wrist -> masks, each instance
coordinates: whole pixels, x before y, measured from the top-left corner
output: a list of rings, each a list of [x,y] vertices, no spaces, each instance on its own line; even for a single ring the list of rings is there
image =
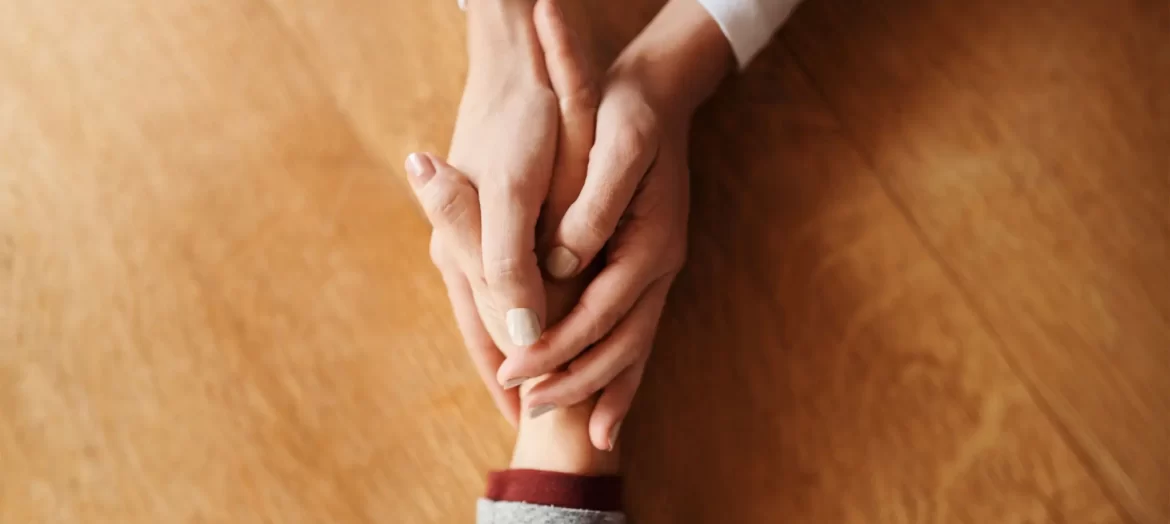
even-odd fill
[[[722,80],[734,67],[735,62],[730,44],[716,22],[696,0],[671,0],[647,27],[619,56],[611,70],[611,74],[632,77],[641,84],[647,96],[660,112],[687,118],[711,95]]]
[[[590,399],[576,405],[561,407],[535,418],[522,417],[510,469],[533,469],[585,475],[600,475],[617,473],[619,464],[619,454],[596,449],[589,438],[589,422],[597,400]],[[530,389],[530,384],[526,383],[521,389]],[[531,407],[526,405],[524,411]]]
[[[508,76],[513,80],[533,80],[544,83],[541,79],[546,76],[543,55],[535,30],[533,15],[535,0],[467,0],[469,79]]]

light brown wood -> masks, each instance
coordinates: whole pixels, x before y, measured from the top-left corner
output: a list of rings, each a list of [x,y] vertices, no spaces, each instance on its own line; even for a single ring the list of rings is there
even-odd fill
[[[0,18],[0,104],[3,121],[0,235],[4,248],[0,372],[0,522],[449,522],[470,520],[484,470],[506,462],[512,435],[484,395],[455,333],[441,282],[429,267],[426,226],[397,176],[367,152],[285,26],[263,2],[153,2],[7,3]]]
[[[1170,385],[1170,250],[1170,38],[1166,2],[1022,3],[995,6],[914,0],[874,3],[811,0],[749,71],[732,79],[697,119],[692,148],[693,196],[691,261],[672,295],[642,392],[623,433],[630,511],[636,522],[957,523],[1170,521]],[[445,150],[465,69],[462,15],[452,2],[256,0],[201,5],[173,0],[74,3],[20,0],[0,6],[0,522],[468,522],[486,470],[505,465],[512,438],[465,359],[439,279],[426,258],[427,229],[402,182],[401,159],[409,150]],[[611,57],[653,13],[653,1],[590,12],[601,61]]]
[[[1170,4],[1161,1],[1081,2],[1076,9],[1058,9],[1048,2],[991,3],[825,1],[810,3],[781,40],[797,54],[840,119],[848,124],[848,135],[969,304],[1002,353],[1048,413],[1134,519],[1170,523],[1170,411],[1170,208]]]

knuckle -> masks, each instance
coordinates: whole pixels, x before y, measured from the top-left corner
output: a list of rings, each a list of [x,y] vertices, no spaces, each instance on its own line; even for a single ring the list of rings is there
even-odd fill
[[[557,105],[558,101],[557,94],[550,86],[545,85],[538,89],[534,90],[529,94],[532,98],[526,101],[518,100],[515,102],[522,104],[534,105],[536,107],[547,108],[551,109]]]
[[[587,82],[560,99],[560,107],[563,115],[570,116],[588,115],[596,112],[600,101],[600,92],[595,82]]]
[[[588,319],[587,328],[587,339],[589,344],[595,343],[607,335],[617,323],[620,319],[620,315],[616,312],[608,308],[595,306],[589,297],[584,295],[576,307],[584,318]]]
[[[617,162],[623,165],[634,163],[640,156],[656,146],[652,130],[649,126],[632,121],[628,121],[616,127],[610,137],[609,152]]]
[[[620,117],[623,123],[630,127],[640,131],[650,137],[656,136],[656,132],[659,128],[659,119],[657,113],[647,100],[641,89],[623,87],[607,93],[603,103],[613,100],[614,104],[605,109],[613,108]]]
[[[579,401],[597,392],[606,386],[609,378],[612,374],[608,368],[612,363],[595,360],[586,362],[576,361],[569,365],[568,372],[572,380],[566,380],[563,394],[575,401]]]
[[[464,198],[464,194],[459,189],[457,185],[443,183],[434,185],[435,189],[427,197],[424,201],[424,206],[427,214],[433,221],[438,222],[435,226],[442,224],[450,224],[459,221],[468,210],[468,204]]]
[[[648,147],[657,147],[658,143],[660,125],[657,114],[652,108],[643,101],[638,103],[631,119],[631,125],[639,134],[645,142],[643,143]]]
[[[578,223],[580,228],[580,233],[586,240],[592,244],[599,245],[607,241],[612,232],[611,220],[609,216],[609,212],[602,203],[594,201],[585,201],[583,205]]]
[[[490,286],[502,284],[511,284],[521,282],[523,279],[530,261],[515,257],[504,257],[487,260],[485,260],[485,279]]]
[[[434,265],[441,268],[445,266],[449,257],[447,255],[445,245],[438,234],[432,234],[432,235],[429,247],[429,255],[431,260]]]
[[[484,191],[490,193],[491,197],[499,201],[522,205],[531,200],[534,195],[539,196],[538,178],[526,172],[508,170],[485,187]]]

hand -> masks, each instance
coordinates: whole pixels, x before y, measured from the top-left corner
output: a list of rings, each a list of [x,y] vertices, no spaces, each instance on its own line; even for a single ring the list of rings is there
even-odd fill
[[[471,2],[468,8],[469,72],[454,131],[448,161],[467,177],[478,196],[478,227],[482,227],[482,242],[475,256],[459,257],[459,268],[473,287],[483,287],[484,324],[504,352],[530,345],[540,337],[545,320],[545,294],[535,252],[535,230],[543,201],[548,193],[556,149],[558,118],[558,100],[549,83],[533,20],[535,3],[531,0],[494,0]],[[470,228],[458,234],[471,235]]]
[[[490,302],[486,297],[486,285],[483,281],[480,251],[480,215],[478,194],[468,178],[433,155],[415,152],[406,159],[406,169],[410,175],[410,184],[434,230],[431,237],[430,254],[433,262],[439,270],[447,289],[457,324],[478,373],[487,386],[497,407],[512,425],[518,424],[520,404],[516,392],[507,390],[495,382],[495,373],[504,357],[486,325],[480,309]],[[493,322],[494,331],[500,331],[499,322]],[[496,320],[488,315],[487,320]]]
[[[597,450],[591,441],[587,429],[594,402],[586,401],[554,411],[538,418],[527,418],[521,423],[511,464],[512,469],[535,469],[592,475],[611,474],[617,470],[617,455]],[[460,221],[477,215],[478,199],[473,187],[464,175],[436,157],[426,154],[411,155],[411,162],[416,164],[411,173],[410,184],[437,233],[476,229]],[[471,301],[457,300],[459,295],[452,294],[457,321],[474,356],[499,354],[482,324],[475,305]],[[579,286],[557,282],[550,284],[549,304],[552,308],[566,308],[575,303],[580,294]],[[440,250],[440,266],[446,268],[449,260],[446,255],[457,250]],[[539,378],[525,382],[521,389],[533,387],[541,382]],[[448,281],[448,286],[451,291],[461,290],[461,283]],[[444,269],[445,278],[454,272]],[[464,289],[473,296],[476,291]]]
[[[669,288],[684,262],[689,201],[686,155],[689,125],[693,111],[731,67],[731,52],[726,40],[704,10],[692,0],[674,0],[616,62],[607,76],[597,117],[596,142],[590,154],[584,187],[557,229],[546,266],[552,276],[569,277],[600,255],[605,261],[601,273],[589,284],[576,307],[534,346],[508,355],[497,376],[504,384],[549,373],[553,374],[527,392],[526,401],[535,411],[574,405],[601,391],[589,424],[590,440],[600,449],[611,449],[641,379]]]
[[[477,369],[501,411],[515,425],[518,421],[519,402],[514,383],[497,384],[496,372],[506,353],[512,353],[522,344],[516,340],[516,323],[507,320],[500,303],[540,304],[540,309],[548,308],[546,321],[562,319],[581,292],[576,282],[542,282],[531,245],[536,227],[525,215],[544,204],[540,219],[541,243],[546,245],[555,227],[580,191],[585,176],[584,167],[593,138],[597,86],[582,47],[571,34],[553,0],[539,0],[533,10],[535,31],[540,35],[544,58],[548,60],[549,88],[553,96],[554,127],[559,119],[560,128],[534,136],[521,125],[548,111],[543,100],[536,99],[535,109],[519,105],[498,115],[490,109],[502,107],[492,98],[479,99],[480,93],[494,93],[494,89],[473,89],[471,80],[461,109],[452,151],[452,161],[467,166],[515,163],[506,155],[529,154],[527,164],[535,169],[525,179],[534,186],[518,190],[525,182],[510,182],[466,175],[431,154],[417,153],[409,156],[406,163],[415,191],[434,228],[430,255],[444,278],[460,329]],[[547,194],[540,193],[534,206],[529,202],[509,208],[485,197],[498,184],[517,195],[526,195],[542,182],[548,185]],[[485,255],[495,247],[498,260],[524,260],[524,277],[513,283],[504,278],[489,278],[493,265]],[[527,145],[556,151],[555,163],[539,173],[545,153],[515,152]],[[522,244],[523,257],[505,255],[493,234],[506,236],[503,243]],[[469,123],[507,128],[491,130],[484,137]],[[529,297],[535,285],[536,295],[519,302],[507,302],[508,297]],[[494,220],[503,225],[493,230],[486,225]],[[504,276],[517,276],[509,267]]]
[[[605,85],[598,114],[597,137],[581,197],[571,205],[554,238],[557,247],[548,260],[550,273],[560,277],[572,276],[582,260],[589,261],[603,251],[604,266],[599,275],[588,285],[576,306],[562,322],[550,329],[536,346],[511,354],[500,368],[498,377],[502,382],[554,373],[527,393],[526,402],[533,406],[573,406],[602,390],[590,422],[590,438],[600,449],[610,449],[616,439],[616,429],[628,410],[641,379],[669,288],[685,260],[689,199],[686,161],[687,119],[651,105],[637,76],[621,69],[613,71]],[[567,362],[567,371],[554,372]]]

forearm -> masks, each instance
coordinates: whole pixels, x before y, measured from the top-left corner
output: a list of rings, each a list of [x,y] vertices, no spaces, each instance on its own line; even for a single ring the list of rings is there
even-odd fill
[[[583,402],[570,406],[559,407],[535,418],[526,415],[521,417],[517,443],[510,467],[514,469],[537,469],[578,474],[609,474],[617,471],[618,461],[617,454],[596,449],[590,439],[588,430],[589,422],[596,400],[595,396]],[[548,316],[550,325],[557,323],[576,305],[584,288],[595,274],[591,267],[575,278],[568,280],[546,281]],[[545,378],[539,377],[528,381],[521,387],[522,413],[531,413],[532,406],[527,401],[526,392]]]
[[[735,61],[730,44],[714,19],[696,0],[671,0],[618,58],[613,69],[615,73],[632,74],[641,80],[652,103],[662,106],[660,112],[689,115],[712,94],[721,81],[734,69]]]
[[[486,75],[498,76],[504,74],[522,79],[548,83],[543,56],[533,23],[535,0],[472,0],[467,7],[467,32],[469,67],[468,75],[470,80]]]
[[[726,35],[740,67],[745,67],[768,42],[801,0],[696,0],[704,6]]]
[[[591,442],[588,429],[590,417],[597,399],[591,399],[571,406],[561,407],[535,418],[522,417],[510,468],[516,469],[537,469],[578,474],[612,474],[617,472],[619,456],[611,451],[598,450]],[[533,386],[540,382],[539,378],[530,381]],[[524,405],[521,412],[525,412],[529,406]]]

